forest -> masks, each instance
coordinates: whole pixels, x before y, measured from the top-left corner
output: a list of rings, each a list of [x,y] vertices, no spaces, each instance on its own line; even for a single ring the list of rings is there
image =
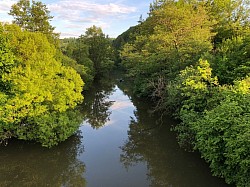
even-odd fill
[[[14,19],[13,24],[0,23],[0,141],[3,145],[8,143],[8,139],[15,138],[23,140],[35,141],[46,147],[52,147],[63,141],[76,132],[80,125],[79,113],[74,110],[78,104],[84,102],[84,91],[90,89],[94,80],[103,79],[118,67],[124,70],[127,77],[133,85],[133,91],[137,96],[149,99],[154,105],[154,112],[164,115],[171,115],[180,122],[171,129],[176,132],[179,145],[188,151],[198,151],[210,166],[213,175],[224,178],[227,183],[242,187],[250,185],[250,52],[250,2],[245,0],[156,0],[150,4],[148,18],[138,20],[138,25],[132,27],[114,39],[105,35],[100,27],[95,26],[89,27],[79,38],[71,38],[59,39],[59,34],[55,33],[49,21],[53,18],[45,4],[34,1],[19,0],[11,9],[9,13]]]

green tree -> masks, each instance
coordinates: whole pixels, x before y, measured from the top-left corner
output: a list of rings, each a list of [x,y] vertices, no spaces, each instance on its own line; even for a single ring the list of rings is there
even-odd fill
[[[15,57],[12,51],[12,49],[9,38],[4,35],[4,29],[1,23],[0,26],[0,91],[6,91],[10,89],[10,84],[7,82],[5,82],[1,79],[3,78],[3,74],[6,73],[10,72],[15,63]]]
[[[213,173],[217,176],[225,178],[228,183],[233,183],[240,187],[249,186],[250,172],[249,168],[250,160],[249,153],[250,115],[249,117],[250,109],[250,99],[249,90],[250,86],[249,78],[247,78],[237,86],[233,88],[225,89],[221,91],[224,97],[220,101],[213,109],[204,111],[204,114],[196,121],[192,123],[190,127],[195,131],[195,137],[196,141],[195,148],[199,150],[203,158],[209,163]]]
[[[147,93],[143,95],[150,95],[154,90],[154,85],[152,88],[152,82],[158,82],[159,77],[165,77],[168,81],[173,79],[178,75],[179,71],[184,69],[185,67],[196,63],[201,56],[206,52],[212,49],[211,39],[214,34],[210,31],[213,24],[209,21],[209,17],[206,12],[206,11],[201,5],[193,6],[194,5],[183,1],[167,1],[151,12],[150,17],[140,25],[140,34],[137,35],[136,40],[125,45],[121,54],[124,65],[129,71],[130,76],[134,78],[136,86],[139,92]]]
[[[4,27],[1,23],[0,25],[0,106],[1,106],[3,106],[6,102],[8,98],[8,95],[10,91],[12,86],[10,82],[3,80],[4,76],[4,74],[9,73],[14,66],[15,65],[15,61],[16,59],[12,50],[11,44],[9,39],[4,33]],[[5,139],[7,139],[11,137],[12,136],[11,132],[4,132],[3,127],[4,123],[2,123],[2,119],[0,119],[0,125],[1,123],[0,132],[0,143],[3,143]],[[3,109],[0,107],[0,113],[1,113]]]
[[[249,183],[249,167],[250,159],[247,153],[249,149],[248,142],[250,116],[249,115],[249,99],[250,79],[247,77],[240,81],[235,81],[235,86],[219,86],[218,83],[217,78],[212,76],[212,70],[207,61],[201,60],[196,68],[192,67],[187,67],[185,70],[181,71],[179,85],[176,86],[181,94],[182,98],[181,106],[179,116],[182,122],[175,127],[175,130],[178,131],[178,140],[181,146],[192,145],[191,149],[198,149],[200,152],[202,157],[209,163],[214,175],[225,178],[227,183],[234,183],[238,186],[247,186]]]
[[[55,27],[51,26],[50,21],[50,20],[54,17],[50,15],[50,12],[46,6],[46,5],[39,1],[32,0],[32,4],[29,0],[19,0],[16,4],[12,5],[11,9],[9,13],[11,15],[15,18],[14,19],[13,23],[17,24],[18,25],[22,28],[28,31],[35,32],[40,32],[47,35],[48,36],[52,36],[57,38],[58,36],[57,34],[53,34]]]
[[[72,135],[77,128],[79,124],[71,123],[67,118],[67,113],[83,100],[82,92],[83,82],[77,72],[71,68],[63,66],[61,63],[55,60],[56,49],[53,45],[49,43],[45,35],[41,33],[33,33],[26,31],[22,31],[17,26],[5,25],[4,28],[3,36],[10,38],[10,43],[16,59],[16,64],[10,71],[3,73],[1,81],[11,84],[9,91],[3,90],[1,93],[1,98],[0,111],[1,117],[0,121],[1,125],[0,135],[1,139],[5,138],[7,133],[20,139],[35,140],[41,143],[45,146],[52,146]],[[46,123],[48,116],[54,117],[54,123]],[[36,119],[45,119],[43,123]],[[66,127],[62,128],[63,124]]]
[[[94,77],[94,66],[92,61],[90,60],[89,56],[89,52],[87,44],[83,43],[85,42],[79,38],[78,39],[74,38],[67,38],[61,40],[61,49],[63,54],[62,57],[62,61],[63,65],[73,67],[81,76],[85,83],[85,87],[84,88],[85,90],[89,89],[93,81]]]
[[[249,25],[250,8],[249,10],[250,1],[248,0],[205,0],[201,1],[208,12],[211,22],[212,20],[215,24],[213,30],[216,34],[213,40],[213,41],[215,45],[219,44],[224,40],[229,39],[233,37],[241,36],[248,30],[249,30],[250,23]]]
[[[248,35],[235,37],[225,40],[220,44],[217,47],[217,51],[213,58],[212,57],[212,62],[211,64],[213,68],[215,75],[217,75],[221,84],[233,84],[235,80],[240,80],[243,78],[245,78],[250,71],[250,60],[249,55],[250,55],[249,51],[250,47],[249,42],[249,34],[246,34]]]
[[[111,70],[114,64],[113,57],[113,53],[112,55],[113,50],[111,40],[106,36],[105,35],[100,27],[93,26],[89,28],[88,27],[84,35],[81,35],[79,39],[88,46],[89,53],[89,57],[93,63],[94,64],[94,68],[95,74],[96,75],[98,76],[108,72],[110,70]]]

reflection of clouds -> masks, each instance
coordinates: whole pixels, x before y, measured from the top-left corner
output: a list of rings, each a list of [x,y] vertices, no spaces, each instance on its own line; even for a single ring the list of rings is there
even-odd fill
[[[94,128],[93,127],[88,121],[84,120],[81,125],[81,126],[88,127],[91,129],[98,130],[102,129],[109,126],[116,124],[117,120],[113,119],[112,119],[108,121],[107,121],[104,126],[100,126],[102,127],[96,129]]]
[[[109,108],[112,110],[118,110],[130,107],[134,107],[133,103],[131,101],[127,100],[123,101],[118,101],[114,102],[112,106]]]

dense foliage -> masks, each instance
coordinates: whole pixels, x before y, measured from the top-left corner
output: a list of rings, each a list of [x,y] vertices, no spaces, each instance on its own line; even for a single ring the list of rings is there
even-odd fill
[[[28,31],[35,32],[40,32],[46,35],[51,40],[56,37],[57,39],[58,35],[53,32],[55,28],[51,25],[49,21],[54,17],[50,15],[50,12],[46,6],[46,5],[39,1],[33,1],[35,0],[30,1],[24,0],[19,0],[16,4],[12,5],[11,9],[9,13],[11,15],[15,18],[14,19],[13,23]]]
[[[250,114],[249,108],[250,94],[250,88],[249,39],[250,35],[249,28],[249,1],[205,0],[199,1],[177,0],[162,0],[151,3],[149,16],[146,20],[139,23],[136,27],[119,36],[114,43],[120,56],[121,62],[127,70],[127,74],[134,83],[134,91],[137,95],[149,97],[156,102],[156,111],[166,113],[170,112],[182,122],[173,128],[178,134],[178,140],[181,146],[191,150],[198,150],[203,158],[209,163],[214,175],[225,178],[226,182],[235,184],[239,186],[249,186],[250,172],[249,142]]]
[[[85,83],[85,85],[84,89],[89,89],[93,81],[94,77],[94,68],[93,63],[89,57],[88,47],[82,42],[81,41],[74,38],[66,38],[61,41],[61,50],[63,55],[62,56],[62,64],[73,68],[80,74]]]
[[[1,105],[0,103],[1,122],[0,135],[2,140],[13,137],[29,140],[35,140],[41,143],[45,146],[51,146],[59,142],[64,140],[74,133],[78,126],[78,122],[75,123],[70,120],[72,115],[70,111],[83,99],[82,92],[83,83],[79,75],[71,68],[65,67],[59,62],[55,60],[55,54],[56,50],[54,46],[48,42],[46,36],[40,33],[34,33],[22,30],[18,27],[14,25],[1,25],[1,51],[2,55],[1,64]]]
[[[156,11],[151,12],[150,17],[140,25],[140,34],[137,36],[135,41],[125,44],[121,53],[123,63],[129,70],[130,76],[134,77],[137,92],[144,95],[150,95],[153,91],[153,87],[152,82],[156,81],[161,76],[171,79],[176,76],[176,74],[187,66],[195,63],[201,56],[205,52],[212,49],[212,46],[210,40],[214,34],[210,31],[211,24],[208,20],[209,18],[205,10],[202,6],[198,6],[195,10],[191,4],[180,2],[177,3],[169,1]]]
[[[108,74],[114,66],[113,52],[112,41],[109,37],[104,34],[100,27],[93,26],[86,29],[86,32],[78,38],[66,38],[61,41],[61,48],[64,55],[71,58],[74,61],[65,60],[65,56],[62,64],[69,65],[75,68],[82,77],[86,84],[85,90],[89,88],[94,79],[99,79],[104,76]]]

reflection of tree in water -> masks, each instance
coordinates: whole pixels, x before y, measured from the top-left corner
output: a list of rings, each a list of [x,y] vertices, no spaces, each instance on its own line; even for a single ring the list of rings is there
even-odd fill
[[[93,101],[93,103],[91,103],[90,109],[86,116],[87,120],[88,123],[91,124],[92,127],[97,129],[105,125],[106,122],[110,120],[111,111],[109,109],[113,102],[111,101],[107,101],[108,97],[107,93],[106,93],[102,91],[95,93],[95,97]]]
[[[106,78],[94,83],[94,87],[90,88],[90,90],[84,94],[85,96],[84,104],[82,106],[82,111],[85,115],[85,119],[93,128],[97,129],[105,125],[106,122],[110,120],[111,111],[109,109],[113,102],[114,101],[109,101],[108,98],[113,91],[115,86],[114,83],[113,79]]]
[[[83,146],[81,142],[82,137],[79,131],[77,134],[69,138],[67,141],[63,142],[56,147],[49,149],[43,148],[39,145],[20,141],[13,141],[6,147],[0,147],[1,152],[0,159],[1,160],[0,167],[0,187],[11,186],[15,186],[19,187],[26,186],[48,186],[52,187],[71,186],[79,186],[83,187],[87,185],[83,175],[85,171],[85,165],[76,157],[83,152]]]
[[[176,123],[176,122],[167,117],[160,119],[161,114],[152,114],[149,110],[151,107],[149,102],[136,98],[132,93],[128,81],[118,85],[119,88],[128,94],[137,109],[135,112],[135,118],[131,118],[129,126],[128,139],[121,148],[122,152],[120,156],[121,163],[128,169],[130,167],[142,162],[147,163],[148,173],[148,178],[152,187],[184,186],[201,186],[206,187],[215,186],[219,187],[227,186],[224,181],[213,177],[212,176],[207,165],[202,163],[198,155],[193,153],[188,153],[179,148],[174,133],[169,131],[169,128]]]
[[[169,186],[168,178],[168,166],[166,167],[165,159],[167,159],[165,152],[159,144],[160,144],[157,132],[157,130],[153,128],[154,122],[149,122],[150,120],[149,118],[146,123],[141,122],[134,119],[131,119],[129,127],[131,128],[128,132],[128,139],[125,144],[121,147],[122,153],[120,159],[123,164],[127,169],[131,166],[135,165],[141,162],[147,162],[149,180],[151,181],[151,186]],[[146,125],[151,124],[152,125]]]
[[[151,114],[153,113],[149,111],[152,107],[148,101],[142,100],[134,96],[130,82],[126,80],[122,84],[118,84],[119,88],[130,97],[133,103],[137,109],[134,113],[135,118],[131,118],[129,126],[128,139],[122,147],[121,146],[122,153],[120,156],[120,160],[123,165],[128,169],[130,167],[142,162],[147,163],[148,173],[148,178],[150,182],[152,187],[169,186],[173,185],[170,182],[172,170],[170,169],[174,164],[168,161],[169,155],[168,148],[163,146],[164,145],[164,141],[168,141],[166,137],[166,133],[162,129],[163,126],[161,126],[162,122],[156,114]],[[175,152],[171,152],[172,156],[175,157]]]

